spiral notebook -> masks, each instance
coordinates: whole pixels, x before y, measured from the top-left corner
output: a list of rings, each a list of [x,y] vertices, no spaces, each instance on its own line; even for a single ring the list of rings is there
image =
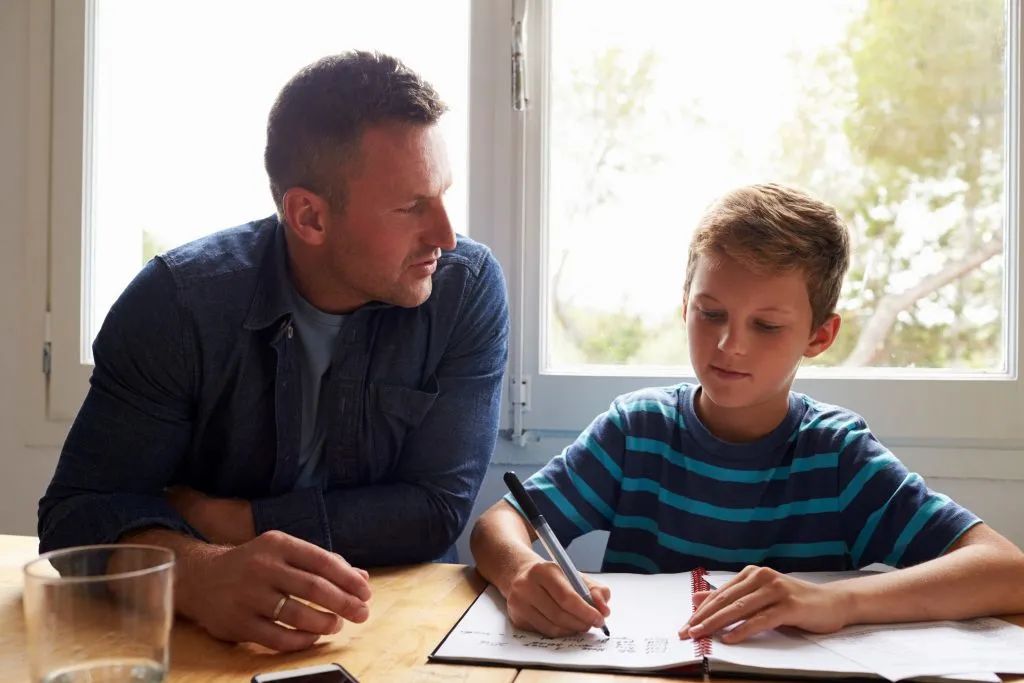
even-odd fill
[[[838,638],[831,644],[844,643],[838,648],[788,628],[763,633],[744,643],[729,645],[716,638],[681,640],[675,634],[693,611],[692,593],[707,587],[704,571],[658,575],[602,574],[596,577],[612,589],[612,614],[608,621],[610,638],[597,630],[565,638],[548,638],[513,627],[507,618],[504,600],[495,587],[489,585],[430,655],[432,661],[506,665],[574,670],[693,674],[702,673],[780,677],[847,678],[852,677],[889,679],[999,681],[992,672],[1024,672],[1024,637],[1024,630],[995,619],[1009,631],[996,633],[991,630],[977,637],[990,643],[1006,638],[1005,646],[990,647],[982,657],[963,656],[959,661],[944,661],[939,667],[897,667],[872,655],[872,644],[864,639],[866,631],[860,630],[852,640]],[[924,625],[898,625],[900,637],[915,639],[921,648],[950,648]],[[962,638],[953,637],[961,647],[972,647],[970,628]],[[851,647],[863,656],[850,657]],[[884,632],[886,627],[866,627]]]

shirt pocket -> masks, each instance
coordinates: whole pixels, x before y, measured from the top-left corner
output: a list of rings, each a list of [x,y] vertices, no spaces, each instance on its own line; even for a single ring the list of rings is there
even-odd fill
[[[376,481],[398,468],[400,455],[408,434],[420,425],[434,404],[438,394],[437,380],[432,376],[422,389],[415,389],[405,386],[376,383],[371,384],[373,437],[373,457],[370,466],[372,479]]]
[[[431,376],[423,389],[414,389],[404,386],[375,383],[372,390],[375,395],[376,407],[385,415],[409,428],[418,426],[422,421],[436,400],[438,393],[437,379]]]

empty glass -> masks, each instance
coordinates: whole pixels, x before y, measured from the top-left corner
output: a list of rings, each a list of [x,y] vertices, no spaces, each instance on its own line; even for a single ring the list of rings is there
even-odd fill
[[[151,683],[163,681],[169,660],[169,636],[173,618],[173,577],[174,555],[170,550],[152,546],[118,544],[71,548],[44,554],[24,566],[24,607],[27,631],[31,680],[35,683]]]

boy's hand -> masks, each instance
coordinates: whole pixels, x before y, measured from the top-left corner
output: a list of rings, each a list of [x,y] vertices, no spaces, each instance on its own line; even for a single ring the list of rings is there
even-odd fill
[[[786,576],[770,568],[749,566],[717,590],[696,592],[693,596],[698,606],[690,619],[679,631],[680,638],[706,636],[743,621],[743,623],[721,637],[727,644],[740,642],[758,633],[785,625],[798,627],[814,633],[830,633],[838,630],[848,623],[851,599],[846,593],[841,583],[818,585]]]
[[[610,589],[583,574],[583,578],[591,592],[596,608],[591,606],[575,592],[558,566],[554,562],[537,561],[526,566],[511,582],[507,596],[508,615],[516,627],[534,631],[550,637],[559,637],[587,631],[591,628],[602,626],[610,611],[607,603],[610,599]]]

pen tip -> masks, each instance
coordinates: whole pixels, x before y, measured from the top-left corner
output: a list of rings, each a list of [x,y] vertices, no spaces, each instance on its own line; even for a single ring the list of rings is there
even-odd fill
[[[608,637],[610,637],[610,633],[608,627],[605,625],[601,627],[604,634]]]

